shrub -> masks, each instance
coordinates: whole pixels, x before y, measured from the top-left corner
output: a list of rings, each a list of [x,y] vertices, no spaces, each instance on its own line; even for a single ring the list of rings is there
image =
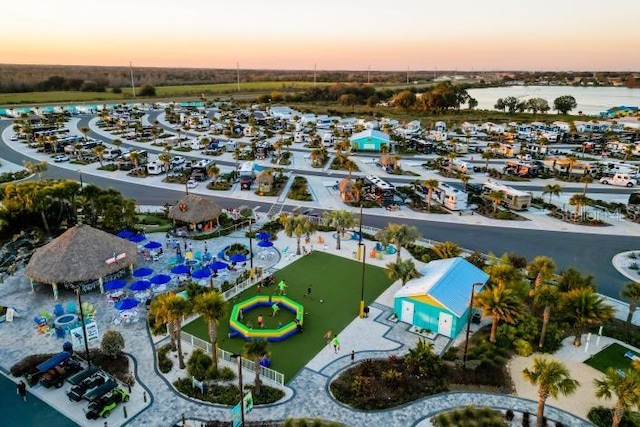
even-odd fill
[[[514,342],[515,352],[516,350],[517,354],[521,356],[526,357],[530,356],[533,352],[532,347],[530,343],[522,339],[519,339]]]
[[[158,360],[158,365],[159,369],[162,373],[166,373],[170,372],[173,366],[173,361],[167,357],[168,352],[172,350],[171,344],[169,343],[159,348],[157,352]]]
[[[101,343],[101,349],[103,353],[112,357],[115,358],[121,353],[125,346],[124,338],[121,333],[115,330],[108,329],[104,334]]]
[[[10,370],[11,374],[15,377],[20,377],[31,373],[36,370],[36,366],[53,356],[53,353],[48,353],[42,354],[31,355],[24,358],[11,367]]]
[[[207,374],[209,369],[212,365],[212,359],[200,349],[196,349],[192,354],[187,363],[187,370],[190,376],[194,378],[199,381],[205,380],[208,376]]]

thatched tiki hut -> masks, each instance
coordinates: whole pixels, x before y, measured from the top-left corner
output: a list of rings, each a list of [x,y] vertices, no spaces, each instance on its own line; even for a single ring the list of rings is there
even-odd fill
[[[261,193],[270,193],[274,180],[273,169],[267,169],[259,173],[256,177],[255,182],[258,186],[258,191]]]
[[[102,292],[103,279],[126,268],[132,269],[137,257],[137,246],[131,242],[85,224],[78,224],[44,246],[37,249],[34,253],[24,271],[24,275],[30,279],[33,291],[36,283],[43,283],[52,285],[54,299],[58,299],[58,284],[70,288],[81,286],[85,291],[99,285]]]
[[[191,194],[185,196],[175,205],[170,208],[168,214],[168,218],[174,221],[174,223],[181,223],[187,225],[189,231],[206,231],[214,229],[218,223],[218,219],[222,212],[221,207],[210,201],[200,196]]]

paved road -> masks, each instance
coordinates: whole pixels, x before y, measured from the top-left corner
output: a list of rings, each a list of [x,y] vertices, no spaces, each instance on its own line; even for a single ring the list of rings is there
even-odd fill
[[[425,238],[441,241],[448,240],[453,241],[466,248],[486,253],[490,252],[500,255],[506,252],[513,252],[531,258],[538,255],[547,255],[555,260],[560,269],[574,266],[584,273],[594,276],[600,292],[615,298],[619,297],[620,289],[628,280],[618,273],[611,263],[612,257],[619,252],[638,249],[640,242],[636,236],[613,236],[530,229],[520,229],[456,224],[414,219],[404,219],[405,223],[415,225]],[[120,191],[127,197],[135,199],[140,205],[163,205],[167,202],[173,204],[184,194],[183,192],[151,187],[133,183],[126,183],[102,177],[83,174],[83,181],[105,188],[111,187]],[[271,204],[267,202],[241,201],[229,197],[208,196],[223,207],[237,207],[239,203],[248,205],[252,207],[261,206],[263,211],[267,211]],[[78,179],[78,173],[51,164],[44,177]],[[29,157],[14,151],[4,144],[0,144],[0,157],[17,164],[22,164],[22,160],[29,160]],[[364,215],[364,224],[374,227],[384,227],[390,219],[371,215]],[[0,133],[11,123],[3,120],[0,124]],[[322,212],[321,208],[314,211]]]

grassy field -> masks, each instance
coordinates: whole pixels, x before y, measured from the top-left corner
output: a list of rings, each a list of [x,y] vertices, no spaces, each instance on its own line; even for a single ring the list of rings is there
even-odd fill
[[[361,287],[362,264],[353,260],[314,251],[312,254],[305,256],[276,273],[276,282],[284,279],[288,286],[287,296],[305,305],[304,332],[293,336],[282,342],[269,344],[272,363],[271,368],[283,373],[286,381],[290,381],[296,373],[326,345],[323,335],[329,330],[338,333],[343,329],[358,315]],[[366,265],[365,302],[370,305],[391,283],[382,268]],[[228,319],[218,327],[219,344],[222,349],[236,353],[242,352],[245,342],[240,338],[228,339],[229,325]],[[185,331],[209,342],[206,325],[200,318],[183,327]],[[264,315],[270,313],[266,310],[245,312],[244,323],[251,322],[253,327],[257,327],[257,317],[260,312]],[[246,291],[230,302],[233,304],[257,294],[255,287]],[[276,320],[265,316],[266,327],[275,326]],[[304,295],[309,284],[312,284],[312,298],[306,298]],[[262,293],[274,293],[277,289],[263,288]],[[283,324],[288,320],[289,313],[281,313]],[[349,343],[342,342],[343,352],[348,352]]]
[[[201,85],[161,86],[156,87],[156,98],[187,97],[198,97],[203,94],[212,96],[224,94],[243,94],[259,92],[288,91],[306,88],[314,85],[314,82],[292,81],[272,82],[266,81],[264,82],[250,82],[240,83],[240,92],[236,83]],[[60,91],[42,92],[12,93],[0,93],[0,105],[32,104],[52,104],[68,102],[111,101],[133,101],[132,89],[123,86],[121,94],[115,94],[109,91],[105,92]],[[318,85],[327,85],[333,83],[318,83]],[[147,101],[152,99],[140,98]],[[138,86],[136,92],[141,91]]]
[[[614,343],[594,355],[584,362],[588,365],[600,371],[604,372],[607,368],[611,367],[624,370],[628,369],[632,367],[631,359],[624,356],[627,351],[630,351],[630,349],[621,345]]]

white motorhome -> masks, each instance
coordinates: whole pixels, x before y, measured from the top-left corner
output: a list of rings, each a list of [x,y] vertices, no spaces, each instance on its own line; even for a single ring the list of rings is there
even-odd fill
[[[458,159],[453,159],[452,161],[451,159],[452,165],[452,169],[456,171],[464,174],[468,174],[472,172],[473,172],[473,166],[471,163]]]
[[[322,137],[322,141],[323,145],[328,146],[333,146],[334,141],[333,134],[330,132],[325,132]]]
[[[531,194],[496,182],[491,180],[489,180],[483,183],[482,192],[482,196],[486,199],[488,199],[489,195],[495,192],[502,191],[504,195],[504,200],[502,201],[502,205],[510,209],[517,210],[525,210],[530,206],[532,199]]]
[[[452,211],[460,211],[468,208],[468,194],[460,187],[440,182],[437,188],[434,188],[432,192],[431,199],[439,203],[444,207]],[[428,187],[420,186],[418,190],[418,194],[425,202],[429,191]]]
[[[161,174],[165,172],[165,165],[161,162],[157,161],[154,161],[147,163],[146,167],[147,169],[147,173],[151,175],[157,175]]]

